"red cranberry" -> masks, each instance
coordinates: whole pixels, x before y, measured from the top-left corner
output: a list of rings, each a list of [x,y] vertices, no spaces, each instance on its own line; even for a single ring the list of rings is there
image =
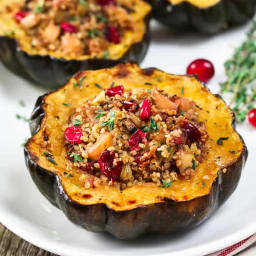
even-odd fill
[[[206,83],[213,77],[215,72],[213,64],[209,61],[205,59],[198,59],[190,63],[190,64],[187,69],[187,74],[192,75],[197,75],[197,76],[202,82]]]
[[[122,101],[123,107],[129,112],[134,112],[132,113],[136,112],[138,106],[136,102],[126,101]]]
[[[110,5],[114,5],[115,4],[115,0],[98,0],[98,4],[102,6]]]
[[[124,87],[121,85],[117,86],[111,88],[108,88],[105,94],[110,97],[117,95],[122,95],[124,91]]]
[[[92,173],[94,169],[93,163],[89,162],[87,162],[83,165],[85,166],[81,166],[80,169],[85,172],[90,173]]]
[[[145,99],[142,103],[140,115],[139,115],[141,120],[146,121],[148,121],[151,115],[151,105],[149,101],[150,100]]]
[[[137,131],[133,133],[129,140],[129,144],[130,148],[131,151],[135,150],[139,150],[140,149],[139,146],[140,143],[146,143],[147,141],[146,137],[147,135],[148,134],[143,132],[139,129],[137,129]]]
[[[197,127],[191,123],[187,122],[183,124],[182,128],[185,134],[190,141],[190,142],[194,142],[200,140],[201,136],[201,133]]]
[[[76,126],[73,126],[66,128],[65,133],[65,137],[68,142],[72,144],[79,144],[83,141],[81,141],[82,131],[81,127]]]
[[[69,23],[65,22],[64,22],[60,24],[61,29],[65,32],[71,33],[75,33],[77,32],[77,28],[73,25]]]
[[[248,119],[250,124],[256,128],[256,108],[255,108],[251,110],[248,115]]]
[[[19,22],[29,14],[29,12],[22,11],[18,11],[15,15],[16,22],[17,20]]]
[[[174,143],[178,145],[183,144],[183,140],[182,136],[178,136],[180,137],[174,137]]]
[[[120,37],[116,27],[112,25],[111,24],[108,28],[107,33],[107,37],[108,41],[112,42],[112,43],[116,44],[120,43]]]
[[[122,168],[122,162],[118,161],[114,167],[113,164],[115,153],[107,150],[104,150],[100,157],[98,161],[100,168],[100,170],[102,173],[104,175],[109,179],[116,181],[120,176]]]

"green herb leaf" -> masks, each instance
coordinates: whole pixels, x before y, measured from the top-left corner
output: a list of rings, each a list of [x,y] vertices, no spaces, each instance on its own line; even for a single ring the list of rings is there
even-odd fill
[[[184,110],[181,110],[180,113],[181,116],[184,116],[184,112],[185,114]]]
[[[20,100],[19,103],[20,106],[25,107],[26,105],[24,101],[22,100]]]
[[[29,122],[29,119],[24,116],[20,115],[21,114],[16,114],[16,118],[20,120],[22,120],[26,122]]]
[[[74,177],[72,173],[70,171],[67,175],[68,179],[70,177]]]
[[[107,23],[108,23],[108,18],[106,18],[103,14],[99,14],[97,17],[97,22],[102,23],[100,22]]]
[[[149,93],[153,92],[149,89],[147,89],[147,92]]]
[[[206,185],[205,181],[202,181],[202,187],[206,187]]]
[[[173,181],[171,179],[169,182],[165,180],[162,179],[162,183],[164,188],[168,188],[172,185]]]
[[[192,159],[192,167],[194,171],[196,168],[196,163],[195,159]]]
[[[116,82],[112,82],[110,86],[110,88],[114,87],[115,83]]]
[[[109,119],[101,124],[102,127],[108,126],[108,128],[111,132],[114,128],[114,122],[115,116],[115,112],[111,112]]]
[[[73,86],[74,88],[79,87],[81,88],[83,85],[83,81],[88,77],[86,76],[85,76],[81,78],[78,83],[76,82],[73,83]]]
[[[184,87],[183,85],[180,92],[183,96],[185,91]]]
[[[65,103],[63,102],[62,104],[67,107],[71,105],[67,103]]]
[[[55,165],[57,165],[56,161],[54,159],[52,154],[48,152],[45,152],[43,153],[45,157],[46,157],[48,161]]]
[[[70,156],[71,157],[73,157],[75,163],[78,162],[84,162],[84,160],[81,155],[73,152]]]
[[[88,5],[88,3],[84,0],[79,0],[79,4],[85,7],[89,6]]]
[[[218,146],[219,145],[223,145],[223,141],[225,141],[229,139],[229,137],[220,137],[217,141]]]
[[[103,58],[105,59],[109,59],[109,51],[107,50],[106,49],[103,53]]]
[[[103,89],[101,85],[97,83],[95,83],[95,86],[100,89]]]
[[[82,125],[82,121],[78,119],[75,119],[74,126],[78,126]]]
[[[154,85],[150,82],[145,82],[144,85]]]
[[[92,30],[91,28],[88,32],[88,37],[90,38],[101,37],[102,35],[100,31],[98,29],[94,28]]]
[[[38,5],[37,4],[35,8],[34,9],[35,14],[36,13],[40,13],[43,12],[44,8],[44,6]]]
[[[158,127],[156,122],[151,116],[150,119],[150,128],[149,126],[150,130],[153,130],[157,132],[158,131]]]
[[[238,152],[234,150],[230,150],[229,152],[233,154],[236,154]]]
[[[99,119],[107,113],[108,112],[106,112],[103,110],[96,110],[96,113],[98,113],[98,116],[97,114],[96,119]]]

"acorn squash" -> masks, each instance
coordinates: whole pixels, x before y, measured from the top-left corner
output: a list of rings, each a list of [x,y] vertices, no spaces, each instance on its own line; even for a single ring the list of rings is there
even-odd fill
[[[190,76],[171,75],[154,68],[141,69],[135,64],[121,64],[112,68],[93,71],[83,71],[74,75],[64,87],[40,97],[37,101],[30,120],[31,137],[25,146],[25,161],[32,178],[39,190],[52,204],[61,209],[70,221],[90,231],[99,232],[105,231],[120,239],[134,239],[144,234],[153,232],[166,233],[191,229],[205,221],[229,198],[236,188],[240,178],[241,172],[247,158],[247,149],[241,136],[236,132],[234,115],[219,95],[213,95],[197,78]],[[122,190],[113,186],[106,185],[95,188],[86,188],[79,178],[83,172],[74,166],[70,167],[65,144],[64,130],[74,112],[74,108],[79,107],[85,100],[98,95],[103,88],[108,88],[113,81],[124,86],[125,90],[137,88],[150,89],[157,88],[165,93],[192,99],[197,105],[199,121],[204,123],[209,138],[206,142],[208,150],[204,160],[196,169],[193,179],[183,179],[175,181],[171,186],[161,187],[149,182],[133,185]],[[71,170],[73,175],[67,175]],[[73,86],[80,82],[80,86]],[[63,102],[70,104],[64,106]]]
[[[256,10],[256,2],[253,0],[147,0],[152,4],[153,12],[153,16],[162,23],[166,25],[171,29],[179,31],[197,31],[208,34],[213,34],[224,30],[234,25],[243,24],[253,18]]]
[[[73,6],[78,5],[77,9],[79,15],[70,17],[74,12],[73,8],[68,14],[69,9],[63,13],[62,6],[56,16],[49,15],[54,20],[54,24],[49,21],[47,26],[47,18],[43,16],[55,9],[51,6],[45,7],[38,6],[42,2],[34,1],[14,0],[8,1],[4,0],[0,0],[0,58],[3,64],[13,72],[22,77],[49,88],[55,88],[65,83],[72,75],[80,70],[93,70],[112,66],[118,63],[129,61],[135,61],[139,63],[143,60],[148,48],[150,38],[149,33],[149,22],[151,9],[150,5],[142,0],[129,1],[125,0],[98,1],[88,4],[74,0]],[[41,23],[33,25],[28,19],[25,24],[25,19],[33,15],[39,15],[38,19]],[[124,28],[120,32],[110,23],[110,19],[113,19],[113,24],[117,23],[116,19],[121,19],[120,23]],[[56,1],[51,2],[47,1],[44,5],[53,5]],[[77,39],[73,39],[74,31],[79,34]],[[75,48],[78,44],[81,45],[82,50]],[[92,11],[87,8],[96,8],[96,12]],[[112,38],[108,38],[110,32],[113,33]],[[124,21],[123,12],[127,20]],[[76,26],[73,24],[79,24],[81,19],[81,24]],[[38,4],[34,7],[30,4]],[[90,49],[96,52],[92,54]],[[95,26],[95,19],[98,20]],[[63,48],[63,53],[59,50]],[[109,1],[109,7],[106,7]],[[101,3],[102,8],[98,3]]]

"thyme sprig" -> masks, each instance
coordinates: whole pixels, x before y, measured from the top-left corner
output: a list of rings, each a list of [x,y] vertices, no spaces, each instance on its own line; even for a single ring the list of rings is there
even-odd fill
[[[256,106],[256,22],[254,22],[251,29],[247,35],[247,39],[243,42],[241,46],[236,49],[234,54],[230,60],[226,61],[224,65],[227,77],[227,81],[220,84],[222,93],[232,93],[232,97],[230,101],[229,105],[232,109],[236,115],[238,122],[243,122],[246,118],[248,112]]]

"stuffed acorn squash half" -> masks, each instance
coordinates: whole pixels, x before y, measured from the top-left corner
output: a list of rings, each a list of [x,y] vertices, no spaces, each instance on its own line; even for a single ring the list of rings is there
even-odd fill
[[[150,5],[142,0],[91,0],[87,1],[81,0],[69,0],[65,1],[61,0],[49,1],[33,0],[29,1],[19,0],[0,0],[0,58],[4,65],[12,71],[17,74],[44,86],[49,87],[57,87],[64,84],[74,74],[80,70],[98,69],[111,66],[115,64],[127,61],[132,61],[141,62],[146,54],[149,42],[149,28],[148,30],[149,17],[151,9]]]
[[[241,172],[247,157],[247,149],[242,139],[235,129],[233,113],[219,96],[211,94],[195,77],[172,75],[153,68],[141,69],[135,64],[122,64],[113,68],[94,71],[85,71],[77,73],[63,88],[43,96],[38,99],[30,121],[32,137],[25,146],[25,160],[33,180],[43,195],[53,204],[63,211],[72,222],[88,230],[98,232],[106,231],[120,239],[134,239],[144,234],[153,232],[166,233],[190,229],[200,224],[212,215],[229,197],[234,191],[239,181]]]
[[[256,10],[256,2],[253,0],[148,0],[152,5],[154,17],[171,29],[182,31],[191,31],[193,30],[208,34],[213,34],[224,30],[231,26],[242,24],[253,18]]]

